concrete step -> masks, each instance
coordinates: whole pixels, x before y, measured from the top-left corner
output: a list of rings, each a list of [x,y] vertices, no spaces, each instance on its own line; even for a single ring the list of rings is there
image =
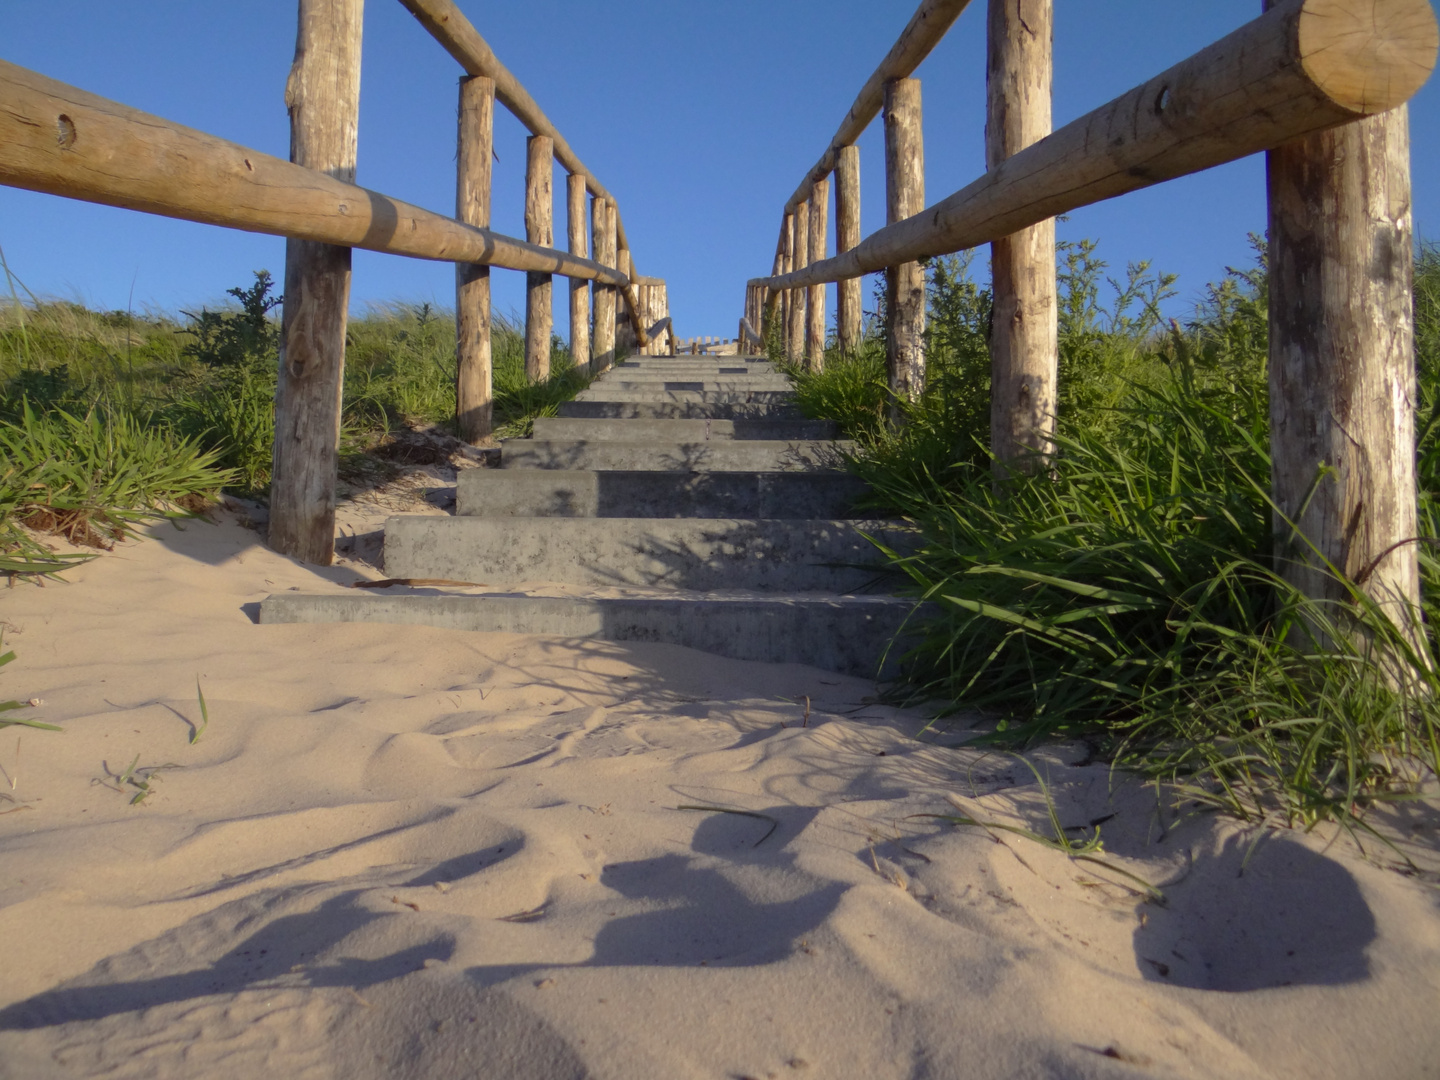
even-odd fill
[[[800,471],[840,467],[839,451],[854,444],[829,441],[757,441],[713,440],[708,442],[682,443],[515,439],[502,442],[501,461],[502,469],[631,470],[654,470],[664,472],[738,471],[774,470]]]
[[[886,596],[832,597],[797,595],[743,596],[676,593],[605,598],[444,593],[396,588],[368,595],[279,593],[264,600],[260,610],[260,623],[370,622],[429,626],[468,631],[540,634],[621,642],[660,642],[688,647],[735,659],[800,664],[862,677],[889,676],[902,649],[892,649],[886,669],[876,671],[886,646],[915,608],[912,600]]]
[[[759,441],[826,440],[838,436],[837,425],[830,421],[781,419],[773,420],[672,419],[668,420],[622,419],[590,419],[567,417],[542,417],[534,420],[533,437],[537,440],[570,440],[636,442],[693,443],[716,440]]]
[[[621,366],[613,368],[601,377],[607,381],[625,379],[687,378],[708,379],[754,378],[787,379],[785,375],[766,366],[706,365],[688,365],[648,366]]]
[[[603,382],[598,382],[576,395],[574,401],[601,401],[623,403],[657,403],[714,405],[763,404],[782,404],[793,400],[793,390],[709,391],[630,390],[607,387]]]
[[[590,390],[598,389],[605,392],[624,391],[664,392],[669,391],[748,393],[757,392],[793,393],[793,386],[788,379],[776,376],[719,376],[715,377],[665,376],[648,377],[637,373],[634,377],[628,373],[620,378],[604,378],[592,384]]]
[[[681,400],[653,401],[640,397],[636,400],[578,399],[561,403],[556,411],[560,418],[593,419],[633,419],[656,420],[693,419],[742,420],[801,420],[804,416],[792,401],[740,402],[716,402]]]
[[[748,361],[744,360],[705,358],[684,359],[659,358],[646,360],[628,360],[613,366],[611,371],[689,371],[704,372],[737,371],[743,368],[746,372],[760,374],[779,374],[773,365],[763,360]]]
[[[892,547],[909,548],[913,534],[893,522],[751,519],[522,518],[445,517],[400,515],[388,519],[385,528],[385,568],[391,577],[458,580],[495,586],[547,582],[587,586],[629,586],[707,590],[849,593],[871,589],[881,576],[880,557],[861,529]]]
[[[843,519],[854,516],[852,507],[869,489],[859,478],[840,472],[717,472],[682,474],[649,471],[576,471],[521,469],[504,470],[474,469],[459,473],[456,511],[459,515],[491,518],[526,517]]]

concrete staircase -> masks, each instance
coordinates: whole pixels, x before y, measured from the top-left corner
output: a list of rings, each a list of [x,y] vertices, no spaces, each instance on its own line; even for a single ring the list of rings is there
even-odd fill
[[[884,594],[878,553],[862,532],[903,548],[909,535],[891,522],[858,520],[851,510],[864,485],[840,469],[833,427],[798,415],[788,380],[762,359],[636,357],[610,370],[553,418],[536,420],[533,438],[504,443],[500,467],[460,473],[455,517],[399,515],[385,523],[385,570],[393,578],[446,581],[447,585],[393,587],[356,594],[277,594],[262,603],[261,622],[367,621],[678,644],[739,659],[802,663],[851,674],[875,676],[882,652],[913,608],[913,601]]]

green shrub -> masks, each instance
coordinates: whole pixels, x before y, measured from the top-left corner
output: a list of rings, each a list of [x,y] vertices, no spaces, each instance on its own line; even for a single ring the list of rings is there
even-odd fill
[[[922,401],[904,408],[900,425],[859,426],[820,384],[830,381],[852,402],[863,398],[851,372],[813,375],[803,397],[815,414],[842,418],[863,442],[851,465],[873,485],[875,507],[909,516],[920,532],[918,551],[890,556],[914,595],[931,602],[910,628],[915,634],[895,696],[949,713],[978,708],[992,719],[987,741],[1017,748],[1054,736],[1085,737],[1118,764],[1179,785],[1184,793],[1252,820],[1308,825],[1325,817],[1352,824],[1376,801],[1409,796],[1427,768],[1440,770],[1440,692],[1431,642],[1414,645],[1350,582],[1346,604],[1324,606],[1298,594],[1272,569],[1265,252],[1257,240],[1257,264],[1210,286],[1192,320],[1161,325],[1160,308],[1175,280],[1132,265],[1107,309],[1099,303],[1103,267],[1091,242],[1061,249],[1061,386],[1056,455],[1045,472],[994,483],[983,444],[988,431],[988,297],[961,259],[938,260],[930,272],[929,384]],[[1440,254],[1422,247],[1417,258],[1416,299],[1420,385],[1419,460],[1422,532],[1436,538],[1440,449]],[[1440,562],[1428,543],[1421,554],[1429,626],[1436,626]]]
[[[0,556],[5,558],[3,569],[13,572],[54,569],[58,560],[28,540],[18,526],[24,524],[41,531],[59,533],[76,544],[99,547],[126,535],[138,522],[197,507],[231,479],[231,474],[216,464],[216,456],[167,428],[146,426],[124,412],[96,408],[82,418],[54,407],[42,414],[25,405],[18,420],[0,422]]]

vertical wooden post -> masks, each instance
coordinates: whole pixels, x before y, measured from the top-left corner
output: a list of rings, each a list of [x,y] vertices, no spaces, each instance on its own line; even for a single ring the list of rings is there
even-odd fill
[[[269,542],[274,549],[308,563],[327,565],[333,561],[335,505],[346,329],[351,267],[350,248],[292,239],[287,241],[282,330],[275,408],[276,427],[272,466]],[[285,93],[291,122],[291,161],[353,184],[356,167],[363,0],[300,0],[296,52]]]
[[[1414,410],[1416,402],[1412,299],[1413,249],[1407,108],[1401,108],[1289,143],[1268,153],[1270,217],[1269,350],[1271,438],[1277,562],[1282,573],[1305,594],[1318,600],[1345,601],[1347,592],[1323,565],[1325,559],[1390,611],[1397,625],[1419,639],[1419,576],[1414,539],[1417,535]]]
[[[827,325],[826,284],[808,287],[807,304],[806,365],[812,372],[823,369],[825,358],[824,352]],[[822,262],[826,257],[830,183],[828,177],[816,181],[810,199],[808,263]]]
[[[858,146],[850,145],[841,148],[838,155],[836,173],[836,255],[857,247],[861,239],[860,210],[860,163]],[[853,353],[861,344],[862,321],[861,278],[853,278],[837,283],[837,336],[841,352]]]
[[[473,445],[489,437],[493,430],[493,400],[490,267],[462,262],[456,266],[456,419],[460,437]],[[478,76],[460,79],[457,168],[457,219],[467,224],[486,228],[490,226],[493,138],[494,84],[492,79]]]
[[[803,287],[790,290],[789,320],[787,338],[787,358],[794,363],[803,362],[807,329],[807,312],[808,290]],[[792,271],[802,269],[809,264],[809,224],[811,199],[798,206],[793,216],[793,246]]]
[[[1027,461],[1033,468],[1051,451],[1057,407],[1058,341],[1054,220],[1050,219],[992,243],[991,414],[991,446],[998,475]],[[1053,0],[990,0],[988,18],[986,161],[988,170],[1051,133],[1052,126],[1052,76]]]
[[[794,270],[794,240],[794,213],[788,213],[783,216],[782,235],[782,248],[780,258],[783,273],[788,274]],[[793,290],[785,289],[779,295],[779,337],[782,344],[782,353],[789,358],[789,331],[793,294]]]
[[[637,340],[636,329],[628,308],[623,304],[618,304],[616,311],[615,352],[617,360],[633,354],[637,351]],[[619,247],[616,253],[616,266],[627,278],[633,276],[633,260],[629,248]]]
[[[617,295],[616,287],[596,282],[594,286],[594,317],[592,370],[598,374],[612,367],[615,356],[615,330]],[[596,262],[613,267],[616,262],[616,220],[614,208],[606,199],[597,197],[592,200],[592,237]]]
[[[589,366],[591,351],[590,326],[590,302],[589,281],[573,277],[569,280],[570,350],[575,366]],[[586,179],[583,175],[572,173],[567,176],[567,210],[568,248],[571,253],[583,257],[589,257],[587,226],[587,198]]]
[[[921,86],[919,80],[905,79],[886,83],[884,113],[886,159],[887,224],[892,224],[924,210],[924,179]],[[890,387],[897,398],[916,399],[923,390],[925,375],[925,335],[926,317],[924,268],[916,261],[886,269],[888,346],[887,365]]]
[[[527,242],[546,247],[553,247],[553,141],[547,136],[530,136],[527,141],[525,224]],[[551,273],[527,272],[525,369],[528,382],[541,382],[549,378],[551,342],[553,331],[553,291]]]

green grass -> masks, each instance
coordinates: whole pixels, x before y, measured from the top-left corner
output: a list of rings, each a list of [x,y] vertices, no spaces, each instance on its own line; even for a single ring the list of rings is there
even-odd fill
[[[1118,765],[1167,782],[1188,797],[1252,821],[1310,827],[1323,819],[1362,828],[1365,811],[1381,802],[1412,797],[1440,768],[1440,694],[1433,640],[1414,647],[1353,582],[1340,581],[1345,603],[1324,606],[1296,593],[1275,571],[1271,554],[1264,261],[1213,286],[1189,323],[1162,325],[1157,306],[1174,282],[1137,265],[1099,302],[1104,267],[1090,243],[1061,253],[1061,389],[1057,453],[1050,468],[995,485],[988,460],[988,292],[971,281],[964,260],[941,260],[930,268],[930,384],[920,402],[902,405],[899,426],[882,421],[890,406],[883,384],[883,341],[870,340],[857,356],[830,355],[823,373],[797,376],[808,413],[838,419],[862,445],[851,466],[874,486],[873,510],[908,516],[921,533],[917,552],[889,555],[914,596],[930,601],[892,694],[945,715],[978,709],[988,718],[983,741],[1017,750],[1053,737],[1084,738]],[[1436,536],[1440,457],[1440,256],[1427,247],[1418,254],[1416,287],[1421,395],[1419,458],[1422,520],[1427,536]],[[1436,626],[1440,563],[1429,545],[1421,550],[1428,626]]]
[[[0,729],[17,726],[57,732],[63,730],[57,726],[19,717],[4,715],[30,707],[28,703],[14,700],[0,701]],[[0,669],[16,660],[16,654],[12,651],[0,652]],[[3,649],[3,636],[0,636],[0,649]],[[14,785],[12,777],[12,790]]]
[[[52,572],[66,563],[32,540],[20,524],[63,534],[81,544],[106,545],[149,517],[199,506],[223,488],[263,500],[270,480],[279,335],[273,281],[261,270],[249,287],[230,288],[225,306],[172,316],[166,314],[92,311],[74,303],[37,300],[4,266],[10,299],[0,307],[0,573]],[[393,432],[408,427],[454,425],[454,316],[427,305],[393,304],[374,308],[348,326],[342,418],[342,455],[352,465]],[[525,380],[523,330],[501,314],[493,324],[495,419],[499,437],[527,435],[535,417],[551,414],[591,381],[557,338],[552,344],[552,377],[534,386]]]

